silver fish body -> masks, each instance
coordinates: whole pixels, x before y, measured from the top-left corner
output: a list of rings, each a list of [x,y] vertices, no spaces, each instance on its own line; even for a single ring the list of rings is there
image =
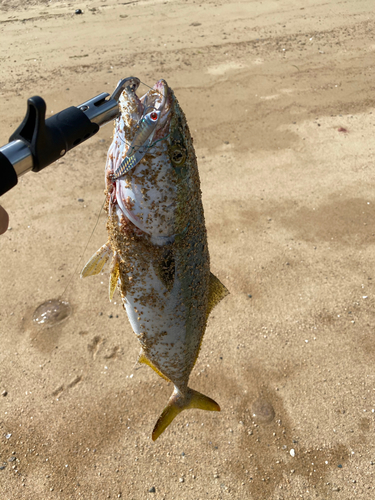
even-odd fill
[[[213,400],[188,387],[188,380],[198,355],[210,311],[229,292],[210,272],[207,240],[196,157],[186,119],[171,89],[162,79],[140,101],[132,89],[125,89],[120,100],[121,117],[116,121],[113,141],[109,150],[106,168],[109,219],[107,225],[110,240],[85,266],[82,276],[95,274],[112,255],[110,297],[118,283],[125,309],[141,347],[140,361],[149,365],[161,376],[173,382],[174,391],[153,432],[153,439],[157,438],[181,410],[189,408],[197,408],[219,411],[219,406]],[[153,106],[160,114],[158,124],[154,132],[153,145],[138,165],[121,177],[115,178],[114,174],[126,155],[137,133],[136,127],[147,103],[147,109]]]

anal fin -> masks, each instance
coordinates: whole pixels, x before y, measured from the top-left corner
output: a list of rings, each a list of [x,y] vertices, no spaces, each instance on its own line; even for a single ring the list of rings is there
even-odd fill
[[[147,358],[142,348],[138,359],[138,363],[146,364],[147,365],[151,368],[162,378],[168,381],[170,381],[151,361]]]

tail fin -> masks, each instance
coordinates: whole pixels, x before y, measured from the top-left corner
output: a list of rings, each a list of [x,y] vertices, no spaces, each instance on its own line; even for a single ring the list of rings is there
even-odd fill
[[[219,405],[212,399],[192,389],[188,388],[185,396],[175,390],[169,401],[167,406],[165,407],[154,428],[152,435],[152,440],[155,441],[164,431],[178,414],[182,411],[186,409],[198,408],[199,409],[211,411],[220,411]]]

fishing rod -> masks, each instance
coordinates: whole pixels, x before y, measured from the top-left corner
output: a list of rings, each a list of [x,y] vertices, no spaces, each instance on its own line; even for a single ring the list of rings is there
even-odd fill
[[[46,104],[41,97],[35,96],[28,99],[26,116],[20,125],[10,137],[8,143],[0,148],[0,196],[16,186],[19,177],[30,171],[38,172],[62,157],[70,150],[82,143],[96,134],[101,126],[113,121],[119,114],[119,105],[118,101],[123,90],[128,87],[135,92],[141,81],[134,76],[120,80],[111,96],[107,93],[102,93],[76,107],[72,106],[61,111],[45,120]]]

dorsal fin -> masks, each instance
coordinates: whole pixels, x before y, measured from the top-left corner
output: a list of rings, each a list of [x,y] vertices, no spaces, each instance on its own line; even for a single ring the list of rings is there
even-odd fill
[[[206,315],[206,323],[209,315],[214,307],[224,298],[229,295],[229,291],[227,289],[220,281],[217,277],[210,272],[209,285],[209,292],[207,308]],[[198,357],[201,346],[203,339],[203,334],[200,342],[199,349],[197,349],[196,355],[193,366],[194,366]]]
[[[227,289],[220,281],[216,276],[211,273],[210,274],[209,288],[208,307],[207,305],[206,319],[207,319],[213,308],[224,298],[229,295],[229,291]]]
[[[84,267],[81,272],[81,278],[98,274],[103,270],[105,266],[112,254],[112,249],[109,241],[101,247],[89,260]]]

